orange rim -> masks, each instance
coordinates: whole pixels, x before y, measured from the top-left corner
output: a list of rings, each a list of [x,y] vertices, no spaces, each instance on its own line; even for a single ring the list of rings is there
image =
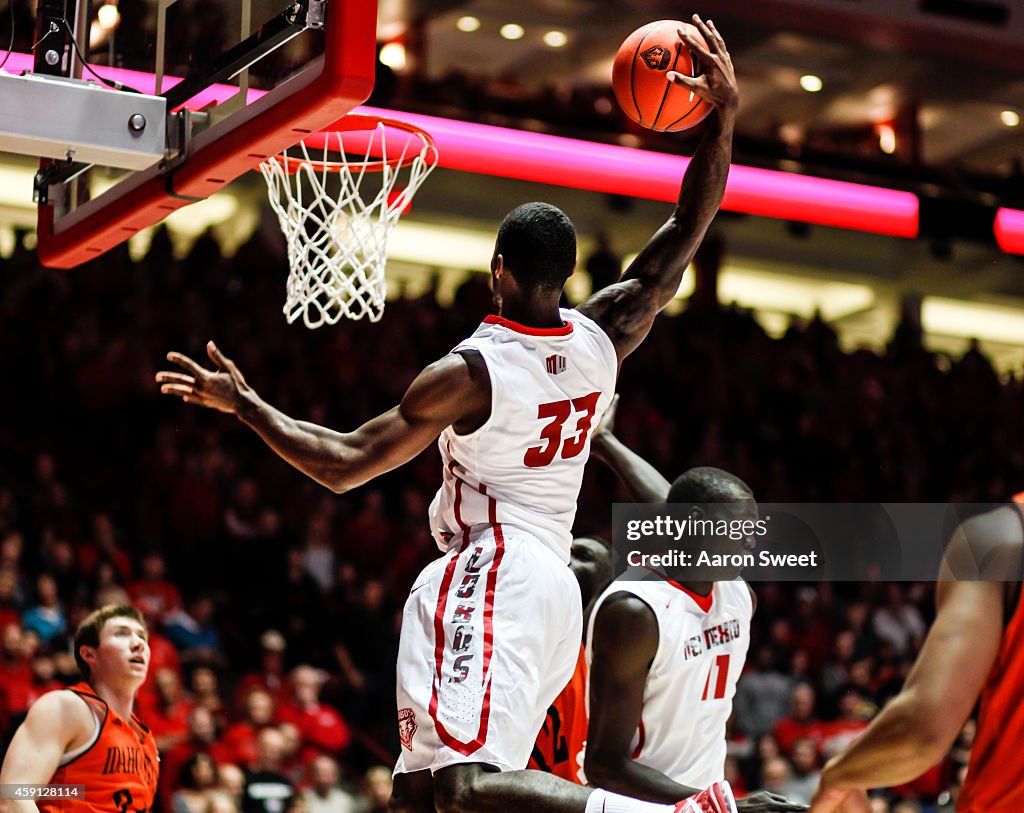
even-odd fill
[[[284,152],[267,159],[277,164],[286,173],[293,174],[299,170],[300,166],[306,165],[317,171],[330,172],[340,172],[345,168],[368,172],[379,172],[385,168],[398,169],[411,165],[417,158],[432,150],[436,150],[432,137],[424,130],[410,123],[398,119],[361,114],[348,114],[336,124],[336,129],[319,134],[328,139],[335,135],[339,135],[338,142],[342,143],[341,135],[346,132],[375,130],[381,124],[417,137],[423,142],[423,147],[418,151],[407,152],[403,156],[386,160],[340,161],[317,161],[288,155]]]

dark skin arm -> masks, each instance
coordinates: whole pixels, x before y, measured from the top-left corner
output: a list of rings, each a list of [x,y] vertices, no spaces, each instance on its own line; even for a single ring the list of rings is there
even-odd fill
[[[1004,624],[1007,583],[999,581],[952,581],[958,574],[966,578],[984,577],[984,563],[995,555],[1019,569],[1024,540],[1015,508],[1004,507],[967,521],[955,532],[946,553],[936,595],[938,614],[903,688],[847,751],[829,761],[822,774],[821,784],[812,805],[812,813],[859,813],[867,810],[864,789],[900,785],[917,777],[946,754],[971,712],[999,652]]]
[[[186,372],[161,371],[155,376],[163,394],[179,396],[183,401],[232,414],[254,430],[282,459],[336,493],[347,491],[399,466],[416,456],[450,424],[459,432],[470,432],[485,421],[490,411],[490,383],[483,360],[477,353],[451,354],[425,368],[410,385],[399,405],[349,433],[342,433],[309,422],[294,420],[262,400],[236,367],[211,341],[206,349],[217,370],[208,370],[183,354],[172,352],[166,357]]]
[[[659,632],[655,614],[645,602],[628,592],[611,594],[602,604],[594,621],[589,684],[590,711],[584,769],[589,782],[595,786],[643,800],[672,804],[701,790],[678,783],[659,771],[634,761],[631,756],[631,741],[641,717],[646,680],[658,648]],[[756,793],[737,801],[738,809],[749,813],[795,813],[806,810],[806,806],[789,802],[783,798],[770,793]]]
[[[613,433],[615,415],[619,399],[617,394],[607,409],[592,438],[592,454],[606,464],[616,474],[626,487],[633,501],[644,503],[662,503],[666,501],[671,484],[646,460],[623,444]]]
[[[613,342],[620,362],[641,343],[648,333],[656,316],[676,296],[684,271],[691,261],[722,201],[731,160],[731,144],[738,101],[737,86],[733,66],[723,39],[710,19],[706,24],[695,14],[692,21],[708,44],[706,49],[680,30],[680,47],[688,47],[700,63],[701,74],[694,78],[670,71],[670,81],[698,95],[716,108],[684,175],[677,204],[673,214],[644,247],[618,282],[600,291],[579,307],[579,311],[600,323]]]

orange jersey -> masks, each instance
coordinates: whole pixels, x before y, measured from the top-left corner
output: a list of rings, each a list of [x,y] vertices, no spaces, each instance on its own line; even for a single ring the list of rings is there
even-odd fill
[[[555,700],[549,709],[543,727],[538,735],[528,767],[548,772],[582,785],[579,775],[582,769],[582,755],[587,734],[588,720],[586,711],[587,669],[584,649],[581,645],[575,671],[570,681]]]
[[[989,674],[982,692],[976,737],[971,752],[969,767],[957,807],[959,813],[1021,813],[1024,809],[1024,753],[1021,748],[1024,737],[1024,609],[1021,605],[1024,596],[1019,596],[1013,613],[1005,627],[998,657]],[[1024,513],[1024,493],[1012,498],[1018,509]]]
[[[139,813],[153,808],[157,788],[159,759],[154,736],[134,715],[126,721],[97,696],[89,685],[83,682],[69,687],[88,704],[99,722],[98,736],[86,749],[58,768],[49,784],[84,785],[84,797],[44,798],[36,802],[41,813]]]

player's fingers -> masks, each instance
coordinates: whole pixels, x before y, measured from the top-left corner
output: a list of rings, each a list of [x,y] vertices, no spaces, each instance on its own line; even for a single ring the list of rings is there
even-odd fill
[[[711,19],[707,21],[707,26],[715,42],[718,51],[727,53],[726,44],[723,37]]]
[[[671,71],[666,76],[667,80],[672,83],[683,87],[702,96],[707,90],[707,85],[706,80],[703,75],[692,77],[677,72]]]
[[[194,386],[196,382],[195,378],[186,374],[168,371],[161,371],[156,374],[155,379],[157,383],[176,383],[190,386]]]
[[[701,43],[694,37],[682,29],[678,29],[677,32],[679,37],[702,64],[705,64],[713,59],[711,52]]]
[[[692,19],[695,26],[707,44],[707,47],[710,52],[714,52],[717,48],[717,41],[708,25],[701,19],[699,15],[694,14]]]
[[[178,352],[172,351],[167,354],[166,359],[171,362],[177,364],[185,369],[196,378],[200,378],[205,371],[200,365],[190,358]]]
[[[192,387],[181,384],[174,384],[166,383],[161,386],[160,390],[162,394],[171,395],[185,398],[194,394],[194,390]]]
[[[230,374],[235,381],[244,384],[244,378],[232,360],[226,357],[215,344],[212,340],[208,342],[207,349],[208,353],[213,361],[221,369]]]

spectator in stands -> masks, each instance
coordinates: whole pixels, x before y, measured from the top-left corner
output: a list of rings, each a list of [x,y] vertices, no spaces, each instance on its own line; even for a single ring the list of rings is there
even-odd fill
[[[339,767],[336,760],[326,755],[321,755],[314,758],[309,766],[309,787],[304,793],[307,813],[358,813],[359,807],[356,799],[339,786]]]
[[[299,760],[307,765],[317,754],[338,755],[346,749],[350,740],[350,733],[347,725],[338,712],[329,706],[321,703],[319,697],[324,678],[319,671],[307,665],[299,665],[290,673],[292,697],[279,708],[278,718],[280,722],[294,724],[300,733],[302,748]]]
[[[917,607],[905,601],[902,584],[892,583],[886,587],[887,600],[884,605],[875,610],[872,621],[873,630],[878,639],[891,645],[896,655],[905,655],[919,648],[926,632],[925,623]]]
[[[180,609],[169,614],[165,626],[165,634],[177,647],[183,664],[202,663],[209,665],[222,663],[223,659],[220,638],[214,623],[215,604],[212,598],[204,594],[198,594],[187,603],[187,610]]]
[[[252,689],[258,688],[270,694],[278,704],[287,700],[291,693],[285,670],[285,653],[288,646],[283,635],[275,629],[268,629],[260,636],[260,671],[246,674],[239,683],[235,695],[235,706],[241,708]]]
[[[791,695],[790,714],[777,722],[773,732],[783,754],[792,756],[793,747],[798,740],[809,738],[814,742],[816,747],[820,747],[824,733],[824,726],[815,714],[816,693],[810,684],[802,683],[794,687]]]
[[[144,615],[150,628],[159,628],[170,614],[180,608],[181,602],[180,592],[166,577],[166,562],[161,552],[153,550],[146,553],[141,559],[142,573],[140,578],[129,583],[127,589],[132,605],[138,608]]]
[[[289,801],[295,794],[295,787],[282,771],[282,761],[285,744],[281,732],[273,727],[267,727],[258,734],[257,759],[245,773],[245,783],[242,795],[241,809],[243,813],[285,813]]]
[[[760,785],[766,791],[780,795],[784,794],[789,786],[791,775],[790,764],[780,755],[766,760],[762,768],[761,780]]]
[[[212,668],[205,666],[200,666],[193,669],[190,681],[190,692],[194,705],[205,709],[211,714],[215,723],[218,728],[226,728],[228,721],[228,711],[221,696],[217,674]],[[241,709],[245,704],[240,704]]]
[[[388,803],[392,790],[392,769],[382,766],[375,766],[367,769],[363,783],[363,791],[366,801],[365,813],[388,813]]]
[[[867,700],[857,687],[852,685],[843,692],[840,701],[840,717],[827,725],[821,745],[822,754],[826,760],[846,750],[851,742],[867,727],[868,723],[878,709]]]
[[[0,567],[0,630],[11,624],[19,625],[23,609],[17,595],[17,573],[12,567]]]
[[[211,798],[211,793],[218,783],[217,769],[210,755],[200,752],[189,758],[179,769],[178,784],[181,789],[172,795],[170,813],[207,813]]]
[[[139,712],[156,739],[161,754],[189,737],[189,717],[194,705],[185,695],[178,674],[173,670],[166,667],[156,670],[152,700],[142,705]]]
[[[225,750],[225,755],[229,761],[242,766],[247,766],[255,761],[258,756],[258,736],[261,731],[274,723],[275,706],[274,701],[270,694],[260,689],[251,690],[245,701],[245,715],[243,719],[229,726],[220,741]]]
[[[159,793],[165,809],[169,809],[171,794],[176,786],[177,777],[185,764],[198,754],[206,754],[218,765],[228,763],[231,755],[217,741],[217,731],[213,719],[208,710],[197,706],[189,712],[187,735],[184,739],[161,752],[161,765]]]
[[[751,670],[743,674],[738,684],[734,702],[734,712],[739,728],[755,736],[770,732],[778,720],[785,715],[789,705],[793,683],[792,679],[780,672],[776,665],[774,648],[768,646],[762,646],[757,649]]]
[[[22,617],[22,626],[24,630],[34,632],[45,645],[54,643],[67,632],[67,621],[58,594],[57,583],[51,575],[44,573],[36,580],[36,603],[25,611]]]
[[[798,739],[792,746],[791,759],[792,773],[786,785],[785,797],[794,802],[804,804],[809,804],[817,788],[820,776],[820,768],[818,758],[818,747],[816,742],[809,738]]]

